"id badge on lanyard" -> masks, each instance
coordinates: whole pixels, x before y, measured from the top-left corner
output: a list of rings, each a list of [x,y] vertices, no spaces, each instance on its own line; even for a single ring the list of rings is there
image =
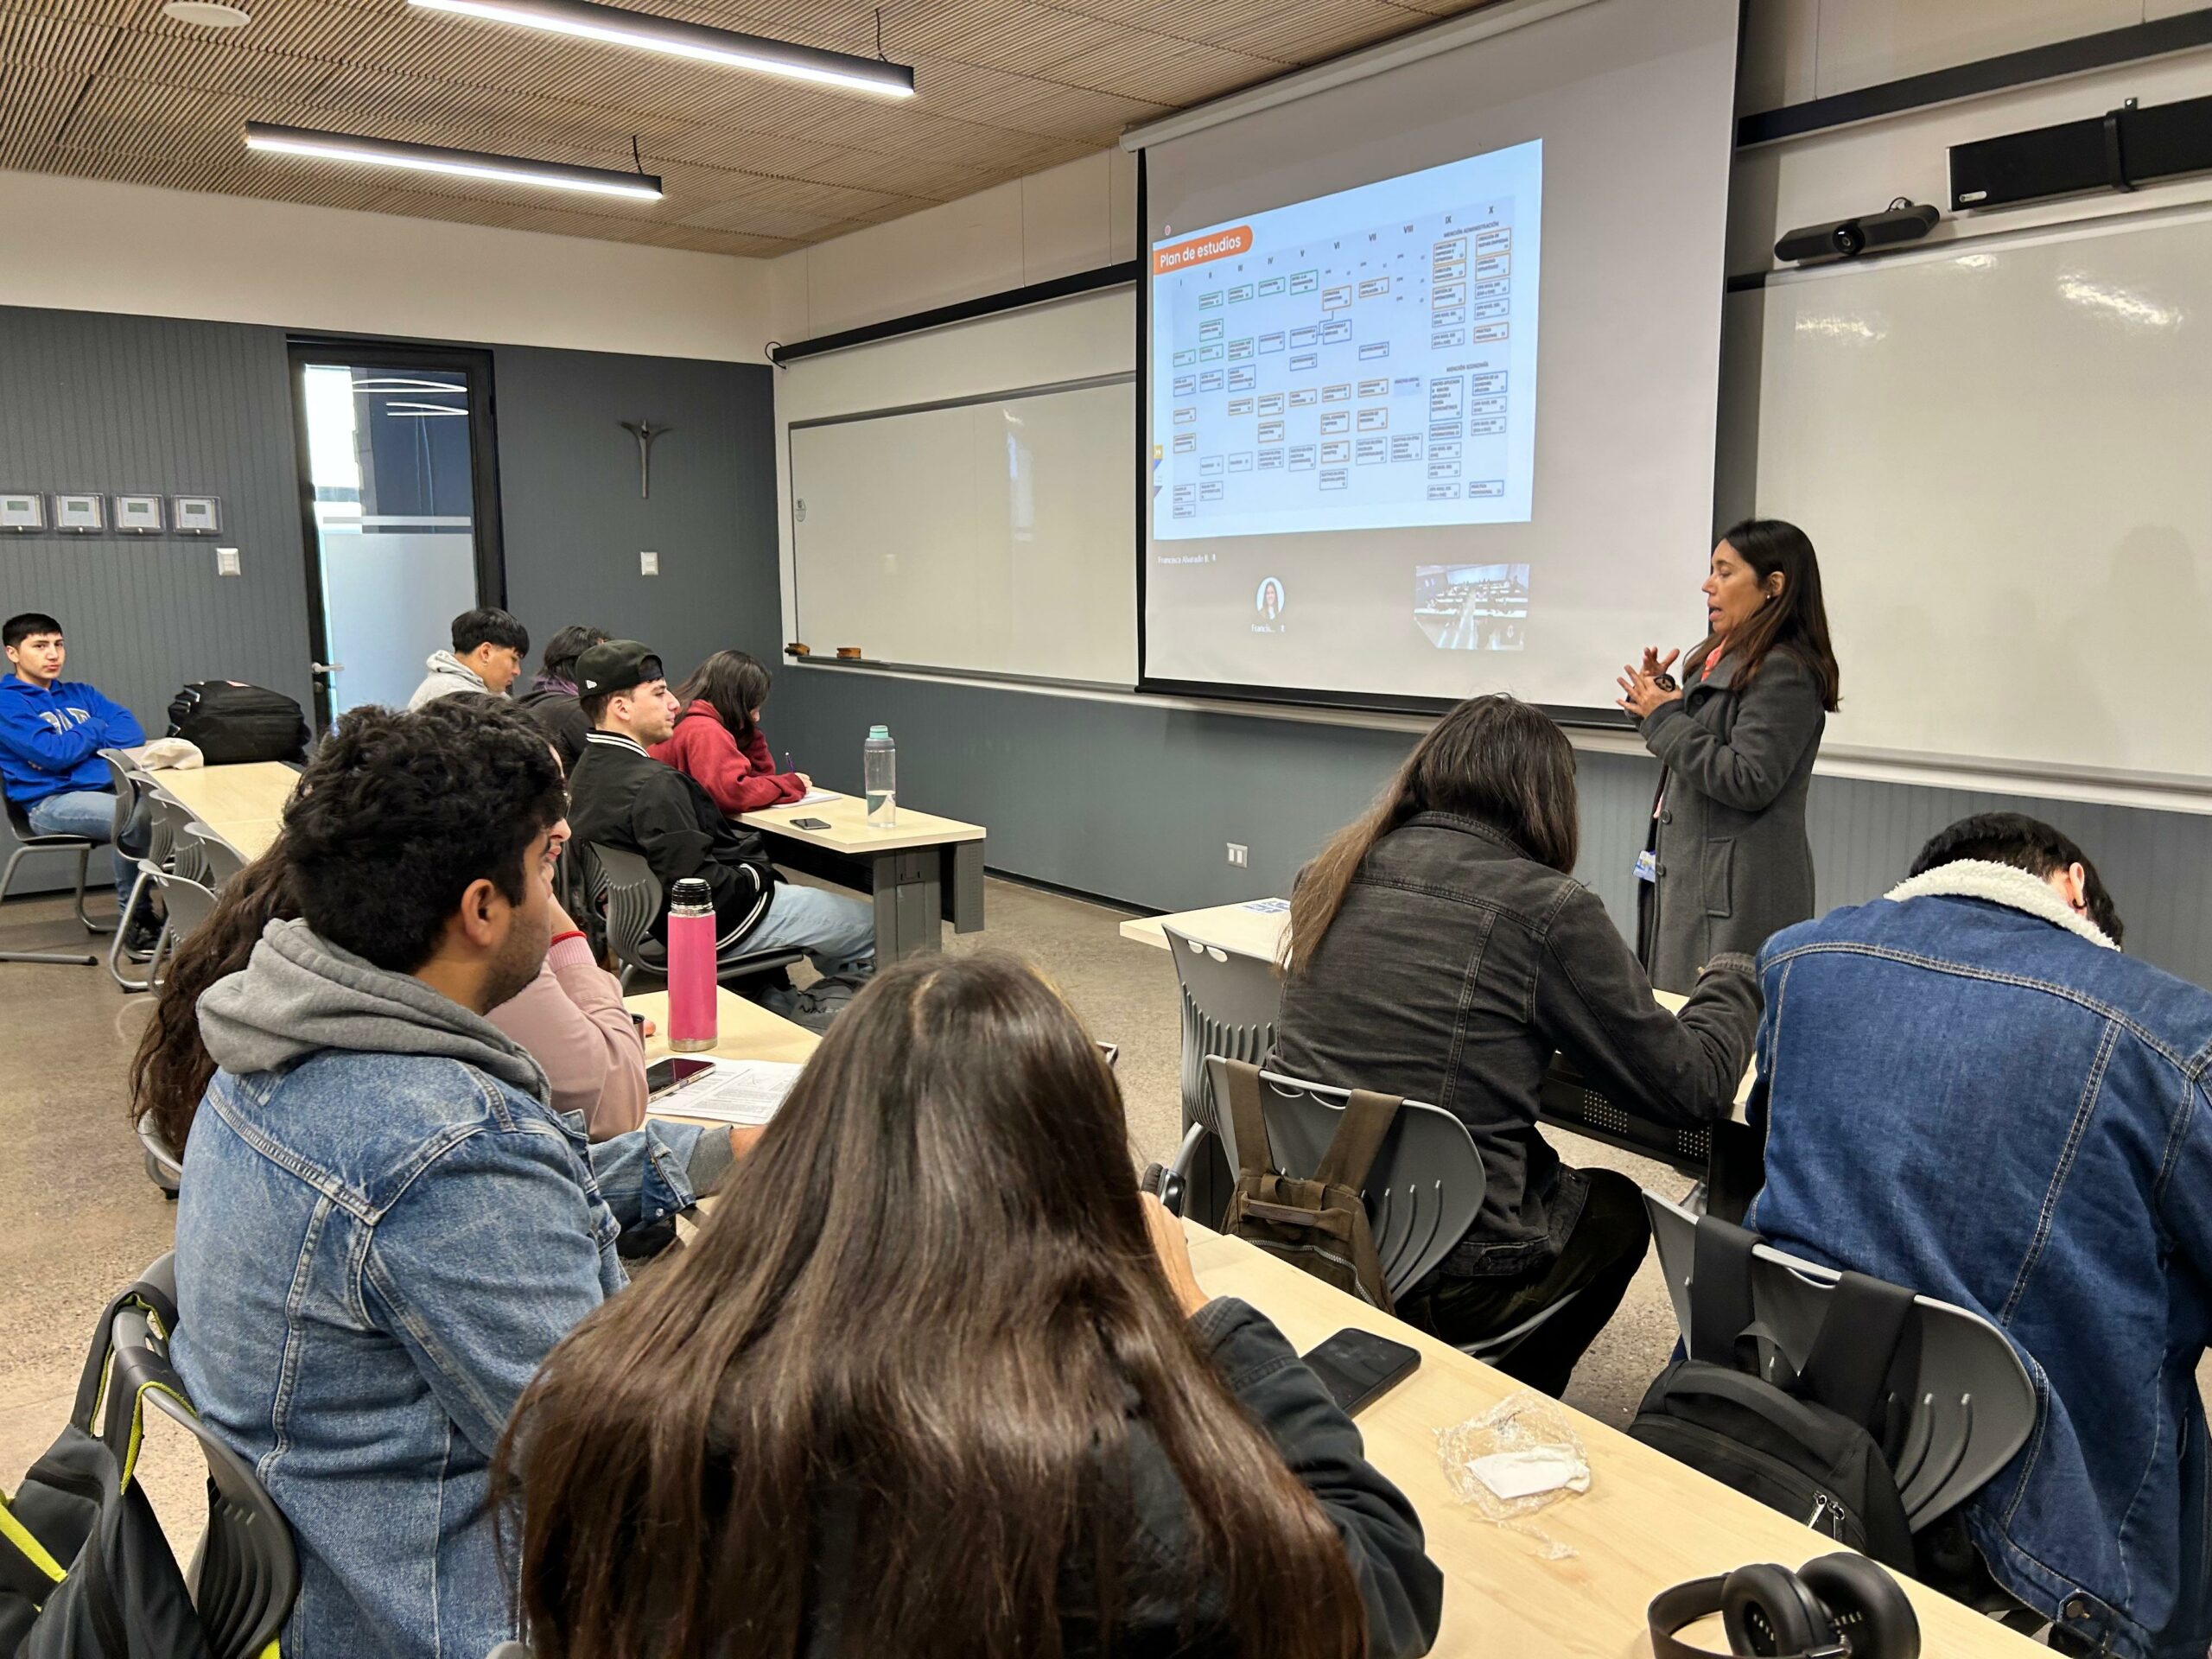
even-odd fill
[[[1641,881],[1656,883],[1658,877],[1657,865],[1655,853],[1649,849],[1637,853],[1634,868],[1635,878]]]

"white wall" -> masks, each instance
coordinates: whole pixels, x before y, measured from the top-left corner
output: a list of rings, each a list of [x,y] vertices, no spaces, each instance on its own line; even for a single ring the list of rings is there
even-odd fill
[[[789,341],[824,335],[1136,257],[1135,159],[1116,149],[1089,157],[785,255],[769,264],[769,308],[778,339]]]
[[[2197,9],[2203,0],[1747,0],[1738,109],[1746,112],[1761,111],[2029,48],[2156,20]]]
[[[294,328],[754,362],[769,336],[766,262],[724,256],[31,173],[0,173],[0,304],[254,323]]]
[[[2212,48],[1935,106],[1738,152],[1732,184],[1727,269],[1732,276],[1774,269],[1772,245],[1783,231],[1879,210],[1898,194],[1944,208],[1946,216],[1929,238],[1934,245],[2062,222],[2147,212],[2212,200],[2212,179],[2197,176],[2140,188],[1950,216],[1947,150],[1950,144],[2104,114],[2131,96],[2148,105],[2212,94]]]

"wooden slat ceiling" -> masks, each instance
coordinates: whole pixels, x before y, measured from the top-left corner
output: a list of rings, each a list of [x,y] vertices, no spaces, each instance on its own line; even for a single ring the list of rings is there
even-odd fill
[[[167,20],[157,0],[0,0],[0,166],[745,256],[772,256],[1109,148],[1124,127],[1487,3],[1481,0],[888,0],[881,13],[885,55],[915,66],[918,97],[896,103],[410,9],[404,0],[237,0],[254,19],[243,29],[213,32]],[[629,167],[632,137],[667,189],[658,204],[558,196],[519,188],[353,168],[245,151],[242,128],[251,119],[614,168]],[[843,0],[620,0],[639,10],[866,55],[875,49],[875,7]]]

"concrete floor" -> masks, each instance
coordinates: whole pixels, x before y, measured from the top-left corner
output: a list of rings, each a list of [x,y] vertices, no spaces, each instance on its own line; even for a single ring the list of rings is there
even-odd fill
[[[0,1166],[0,1483],[11,1487],[63,1426],[95,1319],[106,1300],[171,1243],[173,1207],[146,1178],[127,1116],[127,1062],[147,1019],[148,999],[120,993],[102,968],[0,963],[0,1144],[16,1149]],[[1122,912],[995,880],[988,885],[986,933],[946,937],[949,949],[1002,948],[1027,957],[1052,977],[1100,1039],[1117,1043],[1134,1154],[1140,1162],[1172,1156],[1179,1132],[1177,998],[1172,962],[1163,951],[1118,938]],[[1648,1260],[1621,1310],[1580,1366],[1567,1398],[1586,1413],[1623,1426],[1674,1344],[1675,1324],[1655,1266]],[[151,1431],[143,1464],[147,1487],[181,1549],[197,1535],[203,1472],[187,1437],[165,1423]],[[72,948],[82,933],[62,899],[15,900],[0,909],[0,950]],[[1688,1184],[1672,1169],[1549,1130],[1568,1162],[1619,1169],[1641,1183],[1675,1194]],[[2199,1376],[2212,1384],[2212,1361]]]

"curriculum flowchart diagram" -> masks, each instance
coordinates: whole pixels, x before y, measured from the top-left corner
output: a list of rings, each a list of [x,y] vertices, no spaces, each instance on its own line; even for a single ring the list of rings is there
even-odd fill
[[[1534,142],[1157,241],[1151,252],[1154,535],[1156,541],[1301,531],[1526,521],[1531,514],[1542,146]]]

